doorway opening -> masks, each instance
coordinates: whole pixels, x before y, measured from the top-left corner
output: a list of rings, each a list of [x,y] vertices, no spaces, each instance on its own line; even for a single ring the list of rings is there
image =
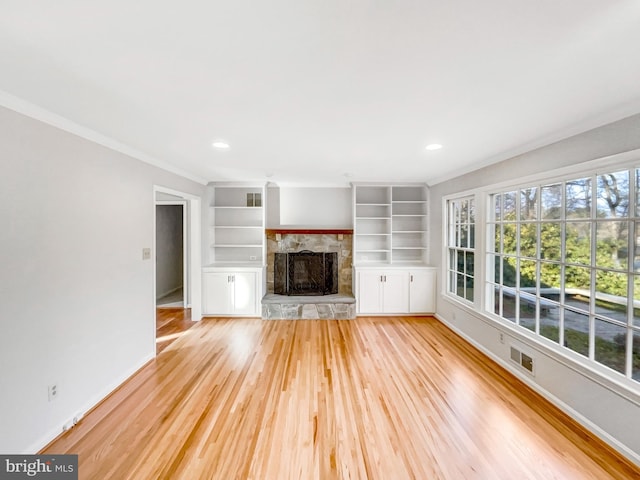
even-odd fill
[[[186,287],[188,283],[186,264],[187,251],[185,247],[187,243],[186,218],[186,201],[156,201],[156,308],[163,308],[178,307],[187,308],[187,296]]]

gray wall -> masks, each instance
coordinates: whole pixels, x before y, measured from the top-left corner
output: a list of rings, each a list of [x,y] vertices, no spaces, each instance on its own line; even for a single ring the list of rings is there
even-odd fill
[[[325,228],[340,229],[353,229],[352,202],[352,191],[350,187],[276,187],[272,186],[267,188],[267,199],[266,226],[271,229],[286,228],[310,228],[321,229]]]
[[[155,330],[153,261],[142,259],[142,249],[153,245],[155,208],[153,190],[154,184],[199,196],[203,195],[203,186],[7,109],[0,108],[0,316],[0,364],[2,368],[0,392],[0,453],[35,452],[62,431],[62,425],[94,405],[155,355]],[[59,387],[58,399],[48,402],[47,386],[54,383]]]
[[[523,375],[521,377],[585,425],[593,429],[618,449],[636,461],[640,461],[640,388],[629,389],[605,378],[559,354],[521,335],[512,327],[495,322],[439,294],[437,310],[439,318],[504,365],[512,369],[509,359],[509,345],[513,343],[536,357],[536,378]],[[508,181],[516,183],[524,176],[538,174],[640,148],[640,114],[551,145],[433,186],[431,190],[430,223],[431,264],[440,267],[438,291],[442,292],[442,261],[443,235],[442,228],[443,196]],[[503,333],[506,339],[504,343],[499,342],[499,333]]]
[[[156,298],[160,298],[184,286],[183,243],[183,205],[156,205]]]

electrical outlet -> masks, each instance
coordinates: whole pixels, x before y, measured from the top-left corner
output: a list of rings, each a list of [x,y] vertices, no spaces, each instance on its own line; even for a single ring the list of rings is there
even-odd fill
[[[504,335],[503,333],[499,333],[499,340],[501,344],[504,344]]]
[[[257,256],[250,256],[250,260],[253,261],[255,261],[257,258]]]
[[[58,388],[56,384],[53,384],[48,386],[48,399],[50,402],[56,399],[58,395]]]
[[[143,248],[142,253],[142,259],[145,260],[149,260],[151,257],[151,248]]]

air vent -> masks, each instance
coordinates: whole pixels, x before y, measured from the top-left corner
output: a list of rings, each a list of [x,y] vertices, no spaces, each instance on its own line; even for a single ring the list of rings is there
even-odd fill
[[[532,357],[513,346],[510,346],[510,357],[512,361],[528,372],[533,375],[534,373],[534,360]]]

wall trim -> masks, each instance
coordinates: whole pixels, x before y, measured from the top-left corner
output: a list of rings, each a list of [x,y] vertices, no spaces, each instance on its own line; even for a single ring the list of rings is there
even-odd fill
[[[83,418],[119,389],[123,384],[134,376],[155,358],[155,349],[154,352],[146,355],[133,367],[128,370],[122,375],[118,377],[100,392],[85,404],[74,416],[78,416],[78,418]],[[40,452],[64,433],[64,426],[73,424],[73,419],[69,420],[55,428],[53,428],[43,435],[29,448],[25,451],[19,453],[21,454],[31,454]]]
[[[539,385],[530,377],[526,375],[504,360],[466,334],[439,314],[435,314],[435,318],[496,363],[501,366],[537,393],[539,394],[586,429],[595,435],[616,451],[637,465],[640,465],[640,454],[635,452],[587,418],[567,404]]]
[[[203,185],[208,184],[207,180],[175,166],[167,162],[156,158],[80,124],[74,122],[60,115],[1,90],[0,91],[0,106],[14,111],[90,141],[143,162]]]

